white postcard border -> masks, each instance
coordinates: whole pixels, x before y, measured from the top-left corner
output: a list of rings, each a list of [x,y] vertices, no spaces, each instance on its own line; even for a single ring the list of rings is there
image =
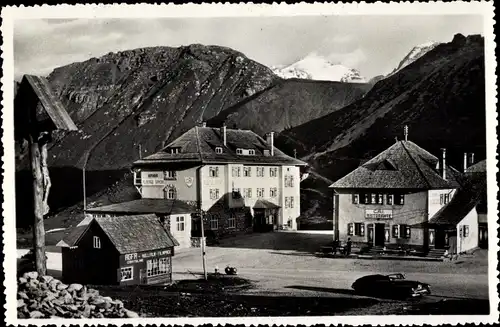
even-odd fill
[[[494,23],[494,3],[484,2],[440,2],[420,3],[416,2],[367,4],[362,2],[349,4],[319,3],[310,4],[304,3],[291,5],[281,4],[228,4],[148,5],[144,4],[132,5],[65,5],[24,7],[6,7],[2,9],[2,24],[1,29],[3,38],[2,51],[3,64],[2,91],[3,96],[2,105],[3,130],[2,141],[4,152],[2,159],[4,172],[2,185],[4,197],[3,208],[4,225],[3,227],[5,288],[6,304],[6,324],[25,325],[42,325],[53,324],[59,326],[71,324],[142,324],[188,324],[195,325],[208,323],[215,324],[298,324],[310,325],[319,323],[323,324],[376,325],[401,325],[485,323],[498,323],[498,295],[496,286],[498,282],[497,259],[496,255],[499,249],[497,235],[498,224],[491,219],[489,223],[489,277],[490,315],[458,316],[357,316],[299,317],[199,318],[150,318],[126,319],[17,319],[16,298],[16,244],[15,221],[15,181],[13,119],[13,82],[14,78],[13,59],[13,22],[17,19],[56,18],[94,18],[181,17],[284,16],[313,15],[381,15],[478,14],[484,17],[486,96],[487,154],[487,167],[489,215],[498,218],[497,203],[498,185],[496,181],[497,166],[496,153],[498,142],[496,132],[497,121],[496,104],[496,70]]]

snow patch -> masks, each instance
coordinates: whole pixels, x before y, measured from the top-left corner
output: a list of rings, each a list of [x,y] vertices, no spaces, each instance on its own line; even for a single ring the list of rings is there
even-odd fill
[[[306,57],[288,66],[284,67],[276,66],[271,68],[275,74],[284,79],[295,78],[316,80],[345,82],[354,83],[367,83],[366,79],[360,75],[360,73],[356,70],[345,66],[339,63],[332,63],[325,58],[316,54],[311,54]]]

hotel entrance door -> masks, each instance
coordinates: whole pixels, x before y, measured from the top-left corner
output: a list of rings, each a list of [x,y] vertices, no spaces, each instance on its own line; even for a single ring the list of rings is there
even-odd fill
[[[385,224],[381,223],[375,223],[374,234],[374,245],[377,246],[384,246],[385,242]]]

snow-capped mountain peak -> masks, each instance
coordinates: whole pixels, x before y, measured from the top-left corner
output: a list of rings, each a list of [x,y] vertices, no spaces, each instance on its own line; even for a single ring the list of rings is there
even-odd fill
[[[347,67],[339,63],[332,63],[323,57],[313,53],[298,61],[286,67],[272,67],[273,72],[277,75],[285,79],[292,78],[309,79],[314,80],[335,81],[355,83],[366,83],[365,77],[364,79],[357,70]]]
[[[428,52],[432,50],[438,45],[441,43],[439,42],[430,41],[419,45],[412,48],[412,49],[403,59],[399,64],[388,76],[392,75],[417,60]]]

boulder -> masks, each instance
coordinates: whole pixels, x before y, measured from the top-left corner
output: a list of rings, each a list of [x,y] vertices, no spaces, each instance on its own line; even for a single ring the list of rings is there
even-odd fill
[[[22,291],[20,291],[17,293],[18,297],[18,298],[27,300],[29,299],[28,295],[24,292]]]
[[[136,313],[130,310],[124,309],[125,314],[127,318],[139,318],[139,315]]]
[[[25,303],[23,299],[18,299],[17,302],[17,308],[19,308],[25,306]]]
[[[18,282],[20,285],[25,284],[28,282],[26,278],[22,277],[19,277]]]
[[[83,285],[76,283],[72,283],[74,284],[69,285],[68,290],[67,288],[68,292],[72,292],[74,291],[79,292],[83,287]]]
[[[44,316],[44,314],[39,311],[33,311],[31,312],[30,313],[30,318],[43,318]]]
[[[43,275],[45,276],[39,276],[38,279],[41,283],[42,282],[48,284],[54,279],[53,277],[48,275]]]
[[[56,287],[57,290],[64,290],[68,288],[68,285],[67,285],[63,283],[59,283]]]
[[[25,278],[27,280],[33,279],[37,279],[38,275],[39,274],[35,271],[30,271],[32,272],[27,272],[23,274],[23,278]]]

